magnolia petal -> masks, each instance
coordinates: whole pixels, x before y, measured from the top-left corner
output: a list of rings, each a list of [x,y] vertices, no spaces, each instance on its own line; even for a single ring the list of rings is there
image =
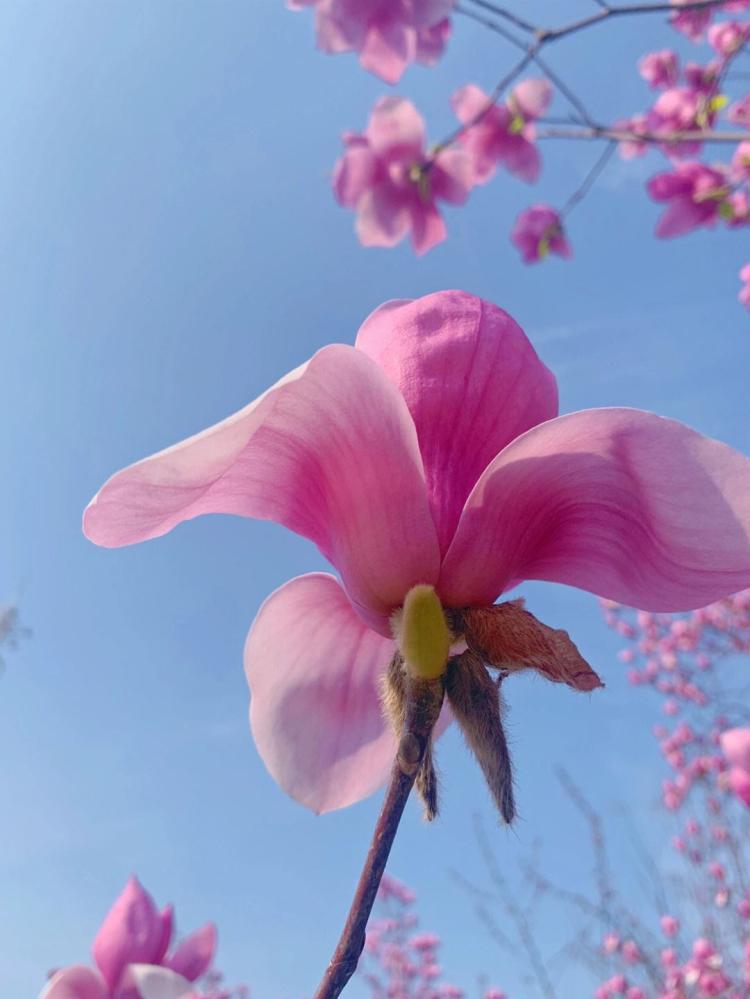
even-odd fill
[[[211,965],[215,954],[217,943],[217,932],[214,923],[207,923],[201,928],[184,938],[170,957],[164,962],[165,966],[192,982],[204,975]]]
[[[108,999],[109,991],[99,975],[91,969],[84,966],[75,966],[56,972],[42,990],[38,999]]]
[[[367,127],[366,136],[375,153],[385,161],[403,160],[411,158],[417,160],[422,157],[426,139],[426,133],[423,119],[413,104],[406,99],[388,96],[381,98],[376,102]]]
[[[250,721],[256,745],[271,775],[294,799],[319,813],[345,807],[373,793],[386,778],[395,753],[395,738],[383,719],[379,697],[379,683],[394,653],[395,643],[368,629],[353,610],[344,591],[333,576],[315,573],[295,578],[275,591],[263,604],[249,632],[245,648],[245,668],[251,692]]]
[[[412,205],[411,214],[412,242],[415,251],[418,255],[422,255],[444,240],[447,235],[447,230],[443,219],[433,202],[416,202]]]
[[[522,81],[513,88],[510,99],[510,104],[513,110],[517,110],[527,119],[535,119],[544,115],[548,109],[553,97],[553,87],[545,78],[534,78]]]
[[[454,112],[461,123],[465,125],[471,122],[476,118],[486,112],[490,99],[486,93],[475,84],[466,84],[455,91],[450,100]]]
[[[126,994],[131,993],[138,996],[142,999],[185,999],[189,996],[194,995],[192,983],[182,976],[167,968],[143,964],[132,964],[127,968],[123,982],[123,990]]]
[[[163,924],[159,913],[151,897],[133,875],[107,914],[94,940],[92,951],[94,959],[109,989],[113,990],[118,983],[126,966],[132,963],[153,963],[163,940]]]
[[[333,345],[323,349],[240,412],[209,429],[114,475],[90,504],[84,516],[84,531],[90,539],[104,546],[118,546],[163,535],[179,523],[205,513],[230,513],[276,521],[315,542],[326,557],[339,569],[353,601],[388,635],[387,616],[413,584],[436,579],[439,555],[425,491],[423,470],[414,426],[403,399],[378,366],[353,347]]]
[[[386,303],[370,315],[357,334],[356,347],[377,361],[405,399],[417,429],[432,511],[443,552],[448,549],[465,501],[484,469],[509,442],[530,428],[557,415],[557,390],[554,375],[543,365],[520,327],[501,309],[463,291],[444,291],[415,300]]]
[[[361,49],[359,60],[362,67],[378,76],[387,83],[394,84],[398,82],[408,63],[414,60],[416,53],[416,34],[414,29],[397,20],[390,19],[371,25],[367,31],[364,43]]]
[[[750,728],[734,728],[723,732],[720,738],[722,751],[730,764],[734,767],[740,768],[750,772]]]
[[[161,938],[153,959],[154,964],[160,965],[169,948],[174,930],[174,910],[172,905],[167,905],[162,910],[160,914],[161,932]]]
[[[357,203],[356,232],[362,246],[392,247],[399,243],[410,229],[411,221],[408,200],[402,191],[396,188],[389,182],[385,181],[364,192]]]
[[[465,639],[470,650],[478,655],[485,663],[500,669],[513,672],[529,668],[535,669],[551,681],[566,684],[576,690],[589,692],[603,685],[601,680],[582,656],[566,631],[550,628],[525,609],[522,601],[512,601],[488,607],[464,609],[461,613]]]
[[[640,609],[665,612],[698,608],[750,585],[750,461],[734,450],[675,421],[633,409],[613,408],[576,412],[536,427],[508,446],[485,471],[467,500],[455,537],[444,561],[439,590],[444,606],[490,605],[500,593],[525,578],[565,583]]]

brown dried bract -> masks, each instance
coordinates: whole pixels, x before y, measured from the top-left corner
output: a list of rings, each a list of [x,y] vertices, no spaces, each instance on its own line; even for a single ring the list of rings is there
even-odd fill
[[[553,682],[564,683],[577,690],[589,692],[604,685],[599,677],[582,656],[566,631],[548,627],[523,607],[523,601],[512,601],[484,608],[466,608],[459,612],[467,645],[488,665],[509,672],[532,667]]]

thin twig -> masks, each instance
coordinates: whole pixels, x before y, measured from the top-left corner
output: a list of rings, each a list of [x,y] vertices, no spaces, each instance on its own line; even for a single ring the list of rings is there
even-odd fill
[[[608,140],[618,142],[630,141],[651,144],[674,144],[690,141],[706,143],[736,143],[747,140],[749,133],[740,131],[735,132],[727,131],[721,132],[697,129],[672,132],[646,131],[642,132],[624,128],[597,125],[593,127],[573,127],[569,128],[553,127],[538,129],[536,139]]]
[[[487,0],[468,0],[477,6],[507,20],[512,23],[518,28],[531,33],[535,33],[536,29],[534,25],[520,17],[516,13]]]
[[[313,999],[337,999],[355,972],[365,943],[366,927],[405,806],[431,738],[432,731],[439,715],[444,693],[444,680],[419,681],[407,677],[405,682],[406,702],[406,716],[386,795],[343,931],[324,976]]]
[[[607,145],[590,170],[583,182],[579,187],[569,198],[563,207],[560,211],[560,215],[564,218],[575,206],[583,200],[605,168],[616,148],[616,144],[610,141]]]

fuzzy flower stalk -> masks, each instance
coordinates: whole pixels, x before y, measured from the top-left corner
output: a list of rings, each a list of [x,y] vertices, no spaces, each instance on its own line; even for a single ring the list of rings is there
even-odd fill
[[[371,794],[390,777],[385,802],[342,941],[318,997],[338,995],[356,966],[369,913],[406,800],[416,782],[430,818],[438,806],[432,758],[434,736],[455,717],[479,762],[502,817],[511,822],[514,812],[511,767],[502,727],[501,681],[526,668],[582,692],[602,684],[565,632],[545,626],[517,600],[495,601],[528,578],[563,583],[646,610],[669,611],[698,607],[750,585],[750,460],[675,421],[633,409],[607,407],[558,416],[557,384],[518,324],[499,307],[463,292],[448,290],[413,301],[387,302],[366,319],[353,346],[336,344],[323,348],[236,415],[111,477],[85,511],[84,532],[97,544],[114,547],[157,537],[202,513],[228,513],[277,521],[314,542],[339,574],[303,574],[280,587],[263,604],[246,640],[245,665],[251,692],[251,724],[256,744],[271,774],[292,797],[319,813],[343,807]],[[440,713],[445,698],[453,711]]]

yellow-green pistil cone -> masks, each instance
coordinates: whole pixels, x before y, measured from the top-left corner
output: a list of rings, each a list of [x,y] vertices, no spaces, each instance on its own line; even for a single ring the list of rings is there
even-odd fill
[[[438,679],[446,670],[452,637],[447,625],[443,609],[432,585],[418,584],[411,588],[406,596],[397,629],[396,638],[408,672],[413,678],[425,680]]]

